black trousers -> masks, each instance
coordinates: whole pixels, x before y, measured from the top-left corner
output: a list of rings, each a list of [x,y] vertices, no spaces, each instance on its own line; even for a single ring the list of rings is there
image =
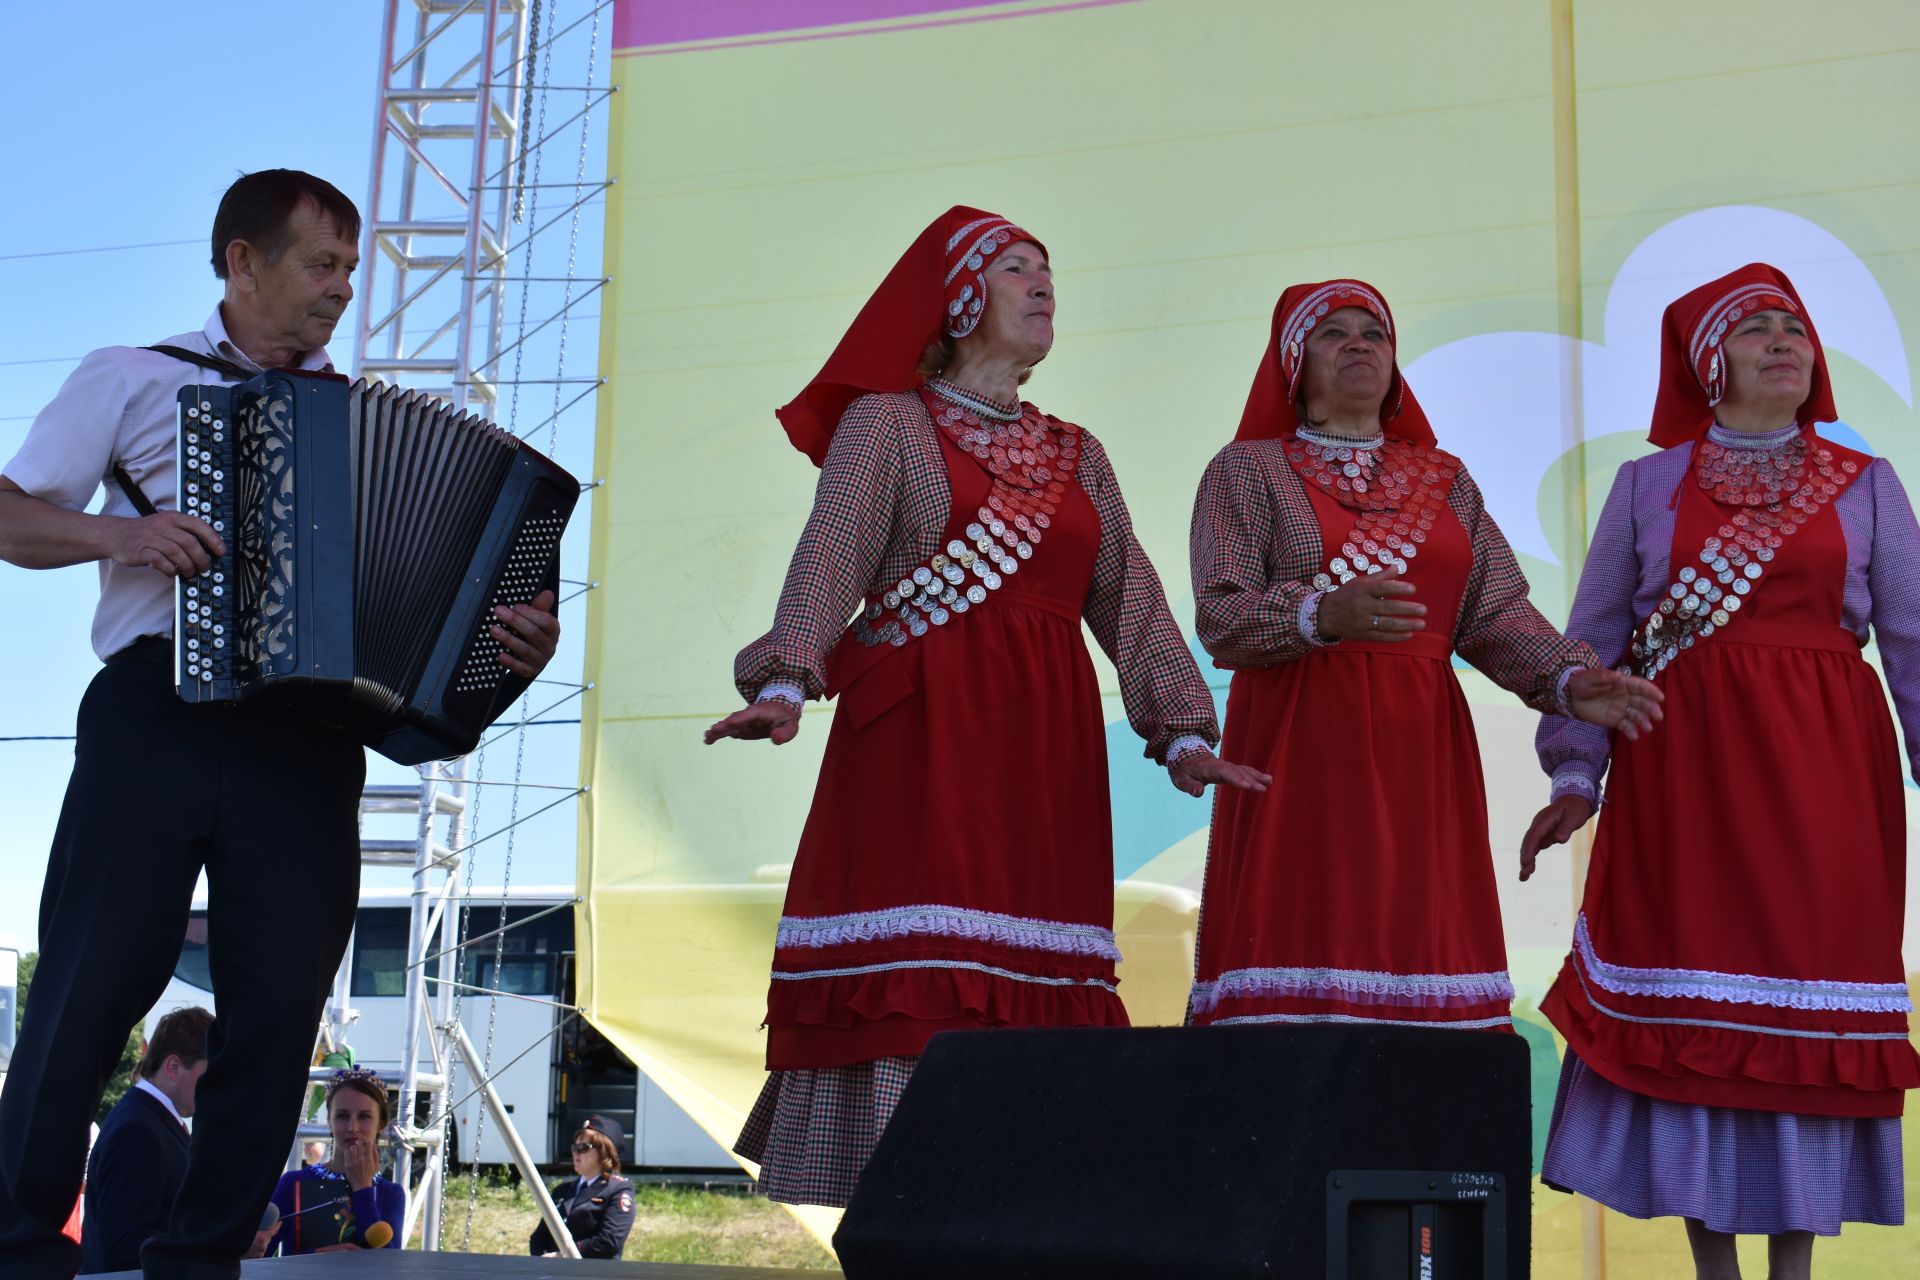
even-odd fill
[[[205,869],[208,885],[208,954],[218,1015],[209,1036],[208,1069],[198,1084],[189,1165],[165,1232],[142,1250],[146,1275],[178,1280],[236,1276],[292,1143],[320,1017],[352,927],[359,886],[358,800],[365,773],[360,744],[332,730],[231,706],[185,704],[173,693],[170,645],[145,641],[112,658],[89,686],[78,715],[76,759],[51,851],[39,917],[40,956],[0,1105],[0,1275],[10,1280],[66,1280],[79,1268],[80,1249],[60,1234],[82,1184],[90,1122],[131,1028],[160,997],[178,959],[198,874]]]

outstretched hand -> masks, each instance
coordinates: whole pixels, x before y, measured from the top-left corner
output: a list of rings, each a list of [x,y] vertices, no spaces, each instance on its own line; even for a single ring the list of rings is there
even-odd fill
[[[1660,704],[1664,701],[1664,693],[1649,681],[1603,667],[1591,667],[1578,670],[1569,678],[1567,686],[1568,700],[1576,718],[1607,728],[1616,728],[1631,741],[1637,741],[1642,734],[1651,732],[1654,723],[1665,718]]]
[[[1592,802],[1579,794],[1567,794],[1553,800],[1536,815],[1524,836],[1520,851],[1520,880],[1527,881],[1535,871],[1538,853],[1544,848],[1564,843],[1590,819],[1594,810]]]
[[[796,736],[800,721],[800,710],[786,701],[771,699],[751,704],[713,724],[704,732],[703,743],[710,745],[724,738],[751,740],[770,739],[776,746],[785,744]]]
[[[1168,766],[1169,780],[1179,789],[1192,796],[1201,797],[1209,784],[1217,784],[1255,793],[1265,792],[1272,781],[1271,776],[1251,767],[1222,760],[1210,752],[1194,750]]]

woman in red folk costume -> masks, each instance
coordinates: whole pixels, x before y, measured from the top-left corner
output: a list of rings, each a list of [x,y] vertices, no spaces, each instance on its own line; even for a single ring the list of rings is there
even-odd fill
[[[792,740],[803,698],[839,697],[811,812],[801,839],[776,942],[767,1020],[769,1080],[737,1143],[774,1200],[844,1205],[927,1039],[939,1030],[999,1026],[1122,1026],[1128,1019],[1116,993],[1111,828],[1101,697],[1081,632],[1082,618],[1117,666],[1128,719],[1179,788],[1198,796],[1211,781],[1259,790],[1266,777],[1216,759],[1213,702],[1138,541],[1106,454],[1089,434],[1019,401],[1018,386],[1052,346],[1055,296],[1045,247],[1006,219],[956,206],[921,234],[870,299],[821,372],[779,415],[793,443],[822,467],[813,507],[789,569],[772,630],[738,655],[735,682],[750,705],[714,725],[706,736]]]
[[[1782,272],[1754,263],[1679,298],[1664,314],[1661,380],[1649,439],[1663,451],[1623,464],[1599,518],[1568,630],[1663,687],[1671,717],[1659,737],[1624,744],[1550,716],[1537,741],[1554,793],[1522,844],[1523,880],[1541,847],[1565,840],[1593,814],[1611,755],[1607,794],[1569,957],[1543,1008],[1569,1042],[1542,1177],[1635,1217],[1683,1216],[1700,1276],[1737,1276],[1735,1233],[1769,1234],[1774,1277],[1808,1275],[1813,1234],[1838,1234],[1843,1220],[1899,1224],[1903,1210],[1899,1117],[1905,1090],[1920,1084],[1901,954],[1906,846],[1899,752],[1878,679],[1859,651],[1873,629],[1911,750],[1920,724],[1920,533],[1892,466],[1819,437],[1815,424],[1836,419],[1824,355],[1805,307]]]
[[[1286,290],[1236,438],[1214,458],[1201,482],[1192,522],[1192,565],[1200,639],[1220,666],[1233,670],[1223,753],[1271,772],[1276,788],[1265,796],[1216,794],[1189,1020],[1193,1023],[1371,1023],[1510,1030],[1511,991],[1489,845],[1479,755],[1467,703],[1449,662],[1456,651],[1534,708],[1559,708],[1637,736],[1659,719],[1658,694],[1647,682],[1600,668],[1590,649],[1557,633],[1529,603],[1525,579],[1460,460],[1436,448],[1431,427],[1396,366],[1393,317],[1377,291],[1358,281],[1338,280]]]

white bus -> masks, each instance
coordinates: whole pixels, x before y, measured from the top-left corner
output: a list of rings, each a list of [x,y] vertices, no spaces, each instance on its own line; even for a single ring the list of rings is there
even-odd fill
[[[19,954],[15,938],[10,934],[0,932],[0,1090],[3,1090],[15,1038],[18,1013],[18,966]]]
[[[740,1170],[723,1149],[583,1018],[568,1019],[558,1006],[573,1000],[573,918],[570,887],[532,887],[473,891],[465,937],[482,938],[508,925],[497,941],[488,937],[469,948],[459,980],[505,993],[498,997],[463,990],[460,1019],[476,1049],[493,1064],[496,1087],[535,1163],[566,1168],[570,1137],[584,1117],[598,1112],[618,1121],[625,1131],[623,1167],[737,1176]],[[363,889],[349,956],[348,1007],[357,1014],[345,1037],[359,1064],[379,1070],[396,1088],[400,1082],[409,901],[408,889]],[[195,901],[175,973],[145,1025],[176,1008],[197,1004],[213,1009],[206,945],[205,897]],[[453,1084],[456,1129],[452,1155],[461,1168],[477,1154],[482,1164],[506,1164],[510,1156],[475,1092],[477,1083],[462,1069]]]

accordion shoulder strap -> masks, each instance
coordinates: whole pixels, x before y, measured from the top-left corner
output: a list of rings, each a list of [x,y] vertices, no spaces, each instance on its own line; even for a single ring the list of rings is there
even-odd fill
[[[141,516],[148,516],[156,514],[157,509],[122,463],[116,461],[113,465],[111,474],[115,482]]]
[[[236,363],[213,355],[166,344],[156,344],[142,348],[210,370],[235,381],[244,381],[254,376],[254,372]],[[111,472],[112,478],[141,516],[155,515],[157,509],[120,461],[115,461]]]
[[[248,369],[236,363],[217,356],[167,344],[156,344],[144,348],[221,374],[236,381],[245,381],[255,376],[257,371]]]

